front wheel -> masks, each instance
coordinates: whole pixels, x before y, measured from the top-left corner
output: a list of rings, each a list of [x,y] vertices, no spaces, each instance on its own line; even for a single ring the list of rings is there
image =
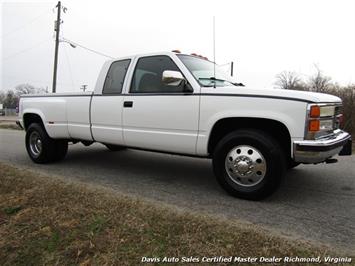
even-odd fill
[[[279,144],[274,138],[261,131],[248,129],[231,132],[218,143],[213,155],[213,166],[216,177],[221,186],[230,194],[236,197],[252,200],[260,200],[270,195],[277,189],[281,182],[286,168],[284,153]]]

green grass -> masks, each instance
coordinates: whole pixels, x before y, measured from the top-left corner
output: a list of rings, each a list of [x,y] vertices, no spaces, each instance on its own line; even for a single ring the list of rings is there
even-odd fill
[[[16,206],[12,207],[8,207],[4,208],[4,213],[6,213],[8,215],[14,214],[21,210],[23,208],[20,206]]]
[[[117,265],[139,265],[143,256],[152,257],[174,256],[178,257],[187,256],[240,256],[244,257],[251,256],[321,256],[335,253],[322,247],[315,247],[305,242],[287,240],[260,229],[233,221],[220,220],[209,216],[198,215],[169,207],[164,207],[118,194],[104,188],[95,188],[80,184],[60,180],[53,177],[39,176],[35,173],[22,170],[0,163],[0,260],[2,265]]]

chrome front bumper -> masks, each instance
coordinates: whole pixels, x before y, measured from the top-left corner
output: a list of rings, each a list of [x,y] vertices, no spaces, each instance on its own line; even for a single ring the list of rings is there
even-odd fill
[[[341,130],[335,130],[333,134],[329,136],[319,139],[315,140],[311,140],[293,141],[293,149],[294,161],[302,163],[318,163],[323,162],[327,159],[337,154],[344,155],[351,155],[352,151],[351,142],[351,135],[348,133]]]

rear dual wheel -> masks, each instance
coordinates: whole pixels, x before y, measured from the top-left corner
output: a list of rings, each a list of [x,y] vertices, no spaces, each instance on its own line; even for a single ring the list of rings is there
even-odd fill
[[[281,182],[285,172],[286,166],[284,153],[278,142],[272,137],[261,131],[250,129],[245,129],[232,132],[223,138],[216,146],[213,156],[213,168],[218,182],[228,193],[236,197],[252,200],[260,200],[270,195],[277,189]]]
[[[66,140],[62,140],[52,139],[47,133],[41,124],[36,123],[32,123],[28,128],[26,132],[26,149],[32,161],[42,164],[47,163],[54,162],[62,160],[66,156],[68,148],[68,143]]]

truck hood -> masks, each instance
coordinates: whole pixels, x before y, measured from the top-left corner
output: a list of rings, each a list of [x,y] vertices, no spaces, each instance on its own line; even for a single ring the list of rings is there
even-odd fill
[[[224,94],[247,95],[253,96],[268,97],[283,98],[306,101],[318,103],[341,103],[341,98],[328,94],[312,92],[304,91],[291,90],[277,89],[257,89],[246,87],[240,87],[228,86],[226,87],[219,87],[215,89],[208,88],[208,93]],[[202,88],[202,93],[204,93],[207,88]]]

